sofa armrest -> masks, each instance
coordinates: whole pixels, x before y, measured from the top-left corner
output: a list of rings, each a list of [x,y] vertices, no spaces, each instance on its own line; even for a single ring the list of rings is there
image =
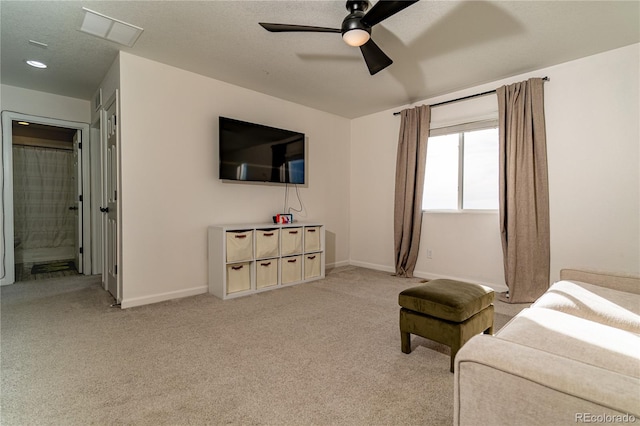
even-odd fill
[[[455,358],[454,391],[454,425],[475,425],[480,418],[484,424],[500,425],[527,424],[572,424],[590,415],[633,416],[640,419],[640,408],[637,403],[640,392],[640,380],[604,369],[516,343],[505,341],[493,336],[480,335],[473,338],[462,347]]]
[[[593,271],[573,269],[562,269],[560,272],[560,280],[585,282],[591,284],[612,289],[636,294],[640,294],[640,276],[633,275]]]

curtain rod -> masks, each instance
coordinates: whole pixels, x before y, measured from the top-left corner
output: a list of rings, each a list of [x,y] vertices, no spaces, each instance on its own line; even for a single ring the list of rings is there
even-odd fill
[[[431,105],[432,109],[434,107],[445,105],[447,104],[465,100],[478,97],[483,96],[494,93],[497,91],[495,90],[496,89],[484,92],[463,97],[446,101],[441,102]],[[546,76],[541,79],[544,81],[550,81],[549,77]],[[400,115],[401,112],[394,112],[393,115]]]
[[[35,143],[27,142],[15,142],[14,140],[13,146],[24,147],[29,147],[52,150],[65,151],[72,152],[74,148],[71,146],[68,147],[64,146],[44,145]]]

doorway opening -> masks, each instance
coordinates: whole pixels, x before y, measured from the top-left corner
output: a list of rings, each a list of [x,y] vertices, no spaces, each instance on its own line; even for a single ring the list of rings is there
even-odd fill
[[[88,177],[88,149],[83,151],[82,140],[88,140],[89,128],[87,124],[2,111],[2,155],[3,159],[2,188],[2,204],[3,218],[1,231],[2,243],[2,269],[0,273],[0,285],[11,284],[18,281],[91,273],[89,200]]]
[[[16,282],[76,275],[83,269],[76,258],[80,239],[78,221],[79,210],[77,193],[78,185],[78,151],[74,147],[78,130],[23,121],[12,121],[13,186],[14,216],[14,257]]]

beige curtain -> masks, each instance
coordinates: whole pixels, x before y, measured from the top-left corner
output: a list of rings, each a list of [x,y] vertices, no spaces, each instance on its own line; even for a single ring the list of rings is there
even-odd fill
[[[74,160],[73,151],[38,147],[13,145],[13,166],[15,251],[17,263],[28,263],[49,260],[62,260],[72,258],[75,251],[76,219],[69,207],[76,205],[74,186]]]
[[[429,132],[430,112],[430,107],[426,105],[402,111],[397,154],[395,193],[394,226],[395,263],[396,275],[404,277],[412,277],[418,256],[422,219],[422,202],[426,159],[427,141]]]
[[[509,289],[508,294],[501,295],[501,299],[513,303],[523,303],[532,302],[544,293],[549,286],[550,264],[549,203],[546,143],[543,92],[543,79],[534,78],[527,81],[497,88],[499,113],[500,175],[500,222],[504,260],[504,267],[506,283]]]

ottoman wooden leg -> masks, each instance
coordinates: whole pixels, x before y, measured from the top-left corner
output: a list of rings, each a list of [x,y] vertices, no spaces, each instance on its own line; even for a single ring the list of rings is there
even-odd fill
[[[407,354],[411,353],[411,340],[410,333],[402,331],[401,332],[401,349],[403,353]]]
[[[451,347],[450,367],[450,372],[452,373],[454,372],[455,358],[456,355],[460,347],[454,348],[454,346]]]
[[[451,350],[450,363],[450,372],[453,373],[454,371],[455,357],[457,353],[464,344],[463,337],[462,337],[460,328],[456,327],[454,334],[453,332],[453,337],[449,345]]]

